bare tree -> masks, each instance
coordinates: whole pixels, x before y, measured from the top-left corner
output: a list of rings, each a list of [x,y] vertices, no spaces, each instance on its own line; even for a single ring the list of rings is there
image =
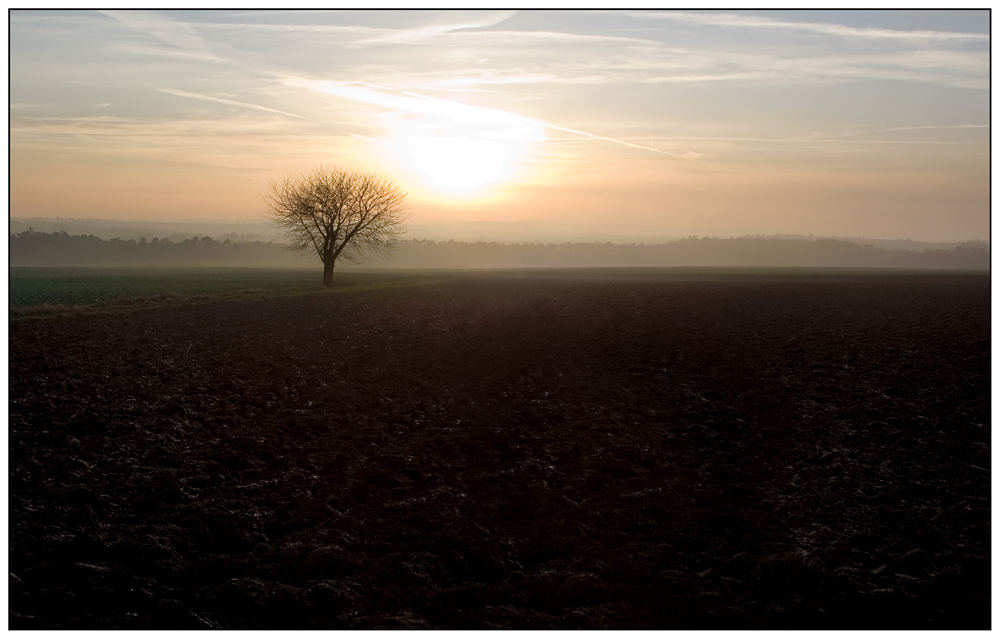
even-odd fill
[[[279,183],[272,183],[265,197],[269,206],[269,216],[277,225],[286,230],[293,243],[292,248],[298,250],[314,248],[323,264],[323,284],[331,287],[334,267],[338,259],[353,259],[366,251],[384,251],[402,234],[402,207],[406,194],[391,180],[373,173],[320,167],[307,176],[288,178]]]

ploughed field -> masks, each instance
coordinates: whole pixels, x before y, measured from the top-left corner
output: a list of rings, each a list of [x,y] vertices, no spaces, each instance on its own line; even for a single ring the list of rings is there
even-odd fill
[[[858,272],[690,273],[647,270],[467,274],[416,286],[76,315],[12,321],[10,332],[9,624],[15,628],[989,628],[990,618],[989,288],[987,275]]]

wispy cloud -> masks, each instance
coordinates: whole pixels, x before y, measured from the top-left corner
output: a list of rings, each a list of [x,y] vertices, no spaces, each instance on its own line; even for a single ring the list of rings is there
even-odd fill
[[[297,34],[351,36],[355,38],[368,39],[390,34],[396,30],[384,28],[361,25],[318,24],[284,23],[226,22],[205,22],[199,24],[199,29],[204,31],[247,32],[254,32],[296,35]]]
[[[931,51],[875,55],[834,55],[792,58],[784,58],[774,61],[769,71],[808,77],[832,79],[861,79],[896,80],[936,84],[958,88],[985,89],[989,87],[988,57],[966,52]]]
[[[520,85],[543,84],[562,84],[593,85],[606,84],[615,80],[612,76],[603,74],[573,75],[559,75],[551,73],[525,73],[521,72],[499,73],[476,73],[469,71],[464,73],[441,77],[431,85],[436,89],[447,89],[486,85]]]
[[[636,80],[645,83],[673,83],[751,81],[775,84],[861,80],[890,80],[934,84],[958,88],[984,89],[989,87],[988,56],[971,52],[929,50],[873,54],[841,55],[836,54],[803,56],[747,54],[721,51],[710,52],[698,59],[694,51],[649,52],[646,58],[633,60],[636,70],[646,72]],[[660,69],[655,68],[657,59],[664,60]],[[675,64],[678,59],[691,64]]]
[[[454,37],[465,35],[480,40],[500,32],[479,30],[502,23],[514,15],[516,11],[503,11],[477,15],[466,19],[454,18],[450,20],[419,26],[389,27],[358,24],[300,23],[220,22],[205,22],[199,24],[199,29],[208,31],[241,33],[254,32],[293,35],[304,34],[337,36],[337,40],[327,43],[347,48],[353,48],[395,44],[412,44],[443,36]],[[319,11],[320,15],[329,15],[330,11]],[[254,15],[250,13],[232,15]],[[522,32],[511,32],[518,35]]]
[[[673,75],[663,75],[649,76],[642,78],[642,82],[648,84],[677,83],[691,83],[737,81],[758,80],[769,76],[768,74],[758,71],[742,71],[738,72],[689,74],[681,73]]]
[[[616,13],[646,19],[653,18],[706,26],[735,27],[739,28],[796,30],[834,36],[874,39],[903,40],[962,40],[989,41],[989,35],[980,33],[935,31],[931,30],[903,30],[879,28],[862,28],[833,23],[790,21],[759,16],[728,13],[667,12],[632,12],[615,12]]]
[[[127,118],[111,116],[20,116],[15,119],[18,122],[24,121],[37,122],[62,122],[85,123],[111,123],[132,122],[136,121],[131,118]]]
[[[383,84],[393,84],[428,90],[527,85],[691,84],[700,83],[748,82],[778,85],[876,80],[912,82],[967,89],[984,89],[988,87],[988,54],[984,51],[952,50],[931,46],[903,49],[873,51],[861,49],[856,53],[844,54],[842,48],[818,48],[783,51],[779,43],[771,51],[669,46],[657,42],[622,39],[627,42],[595,47],[596,42],[576,42],[571,39],[558,46],[566,54],[556,57],[542,54],[533,66],[526,62],[528,52],[535,50],[526,44],[514,48],[495,38],[499,32],[485,31],[475,42],[476,50],[485,57],[481,65],[439,68],[411,65],[406,60],[396,67],[383,66],[358,70],[358,77],[378,77]],[[550,51],[555,41],[538,43],[538,51]]]
[[[546,124],[542,121],[501,110],[472,106],[458,102],[430,97],[403,90],[399,90],[364,82],[342,82],[313,80],[296,77],[288,77],[283,80],[286,85],[334,96],[399,112],[441,118],[453,127],[474,127],[485,134],[507,134],[514,130],[521,135],[530,136],[532,131]]]
[[[198,93],[169,88],[158,88],[157,90],[161,92],[181,97],[214,102],[238,107],[283,115],[296,118],[302,118],[305,116],[260,105],[225,98],[221,98]]]
[[[579,33],[566,31],[540,30],[490,30],[474,33],[455,33],[450,36],[456,38],[462,37],[467,38],[474,37],[485,42],[502,43],[506,40],[532,40],[540,43],[553,42],[589,44],[601,43],[623,45],[656,45],[661,44],[658,40],[628,36],[621,36]]]
[[[24,117],[11,124],[11,133],[41,136],[79,136],[140,138],[147,137],[166,137],[186,138],[195,144],[195,138],[214,137],[252,137],[257,135],[294,134],[288,129],[287,121],[275,118],[267,119],[233,118],[226,120],[202,119],[155,119],[100,116],[69,116],[65,117]]]
[[[55,118],[17,118],[10,126],[11,148],[16,154],[30,150],[48,153],[53,157],[99,158],[160,163],[173,163],[180,167],[203,166],[228,166],[249,168],[300,161],[302,157],[326,157],[331,149],[349,144],[351,136],[337,130],[345,127],[329,124],[319,129],[302,120],[291,122],[286,118],[250,115],[223,119],[122,118],[86,116]]]
[[[102,10],[100,13],[135,31],[143,33],[172,47],[169,51],[175,55],[179,52],[189,57],[212,62],[221,62],[225,61],[214,53],[205,41],[190,24],[150,11],[129,10],[125,11],[113,10]]]
[[[533,139],[540,142],[538,131],[543,128],[559,131],[599,141],[606,142],[681,159],[694,159],[694,154],[681,154],[608,136],[601,135],[506,111],[468,105],[458,102],[436,98],[403,90],[395,90],[367,83],[349,83],[311,80],[292,77],[285,80],[286,84],[384,108],[414,114],[443,118],[453,127],[474,127],[488,135],[509,136],[513,134],[522,139]]]
[[[513,42],[544,44],[551,43],[601,44],[616,45],[654,45],[659,43],[655,40],[635,37],[579,33],[549,30],[485,29],[505,21],[516,12],[500,12],[483,19],[403,28],[379,27],[357,24],[222,22],[199,22],[198,29],[202,31],[285,33],[289,35],[304,34],[322,34],[339,36],[338,46],[352,47],[394,43],[407,44],[437,37],[446,38],[457,45],[474,44],[477,48],[507,46]]]
[[[143,56],[181,60],[185,60],[193,62],[205,62],[220,63],[225,61],[211,53],[207,55],[200,51],[173,48],[149,44],[125,43],[116,46],[116,50],[124,54],[132,56]]]
[[[841,143],[855,145],[873,144],[878,145],[894,145],[898,144],[909,145],[976,146],[974,142],[938,140],[894,140],[851,137],[807,136],[778,137],[714,136],[668,136],[661,138],[651,138],[656,140],[715,143],[716,142],[729,143],[772,144],[789,145]],[[901,129],[878,129],[870,132],[888,132]]]
[[[988,129],[991,127],[986,124],[953,124],[951,125],[927,125],[905,126],[894,127],[878,129],[874,129],[873,132],[889,132],[906,131],[929,130],[945,130],[968,129]]]
[[[477,19],[457,22],[447,22],[402,29],[396,29],[384,34],[360,41],[363,44],[375,44],[408,43],[419,41],[455,31],[488,27],[504,22],[514,15],[515,11],[506,11],[485,14]]]

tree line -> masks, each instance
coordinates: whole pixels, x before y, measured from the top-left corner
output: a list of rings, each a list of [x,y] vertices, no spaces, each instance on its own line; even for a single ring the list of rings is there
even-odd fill
[[[300,255],[289,253],[287,246],[278,243],[258,241],[243,242],[226,239],[221,241],[207,236],[193,237],[178,241],[155,237],[150,240],[143,237],[138,240],[117,238],[103,239],[93,235],[71,235],[65,232],[42,233],[30,229],[10,236],[10,266],[280,266],[311,265],[312,261],[305,259]]]
[[[659,244],[624,244],[589,242],[555,243],[500,243],[406,239],[396,241],[391,252],[363,256],[357,263],[367,267],[402,268],[487,268],[608,266],[770,266],[989,269],[989,246],[984,242],[966,242],[947,249],[897,249],[832,239],[795,239],[749,236],[736,238],[692,237]],[[132,240],[102,239],[92,235],[71,235],[64,232],[44,233],[30,230],[9,236],[10,266],[167,266],[292,267],[313,268],[317,257],[289,250],[289,245],[275,242],[219,240],[204,236],[175,241],[159,238]]]

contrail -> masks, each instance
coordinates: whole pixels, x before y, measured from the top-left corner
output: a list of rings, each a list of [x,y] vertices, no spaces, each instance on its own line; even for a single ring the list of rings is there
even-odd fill
[[[594,134],[583,131],[561,126],[546,122],[545,126],[552,129],[570,133],[598,140],[619,144],[625,146],[657,153],[685,160],[692,160],[693,158],[689,156],[673,153],[652,147],[633,143],[618,139]]]
[[[528,118],[515,114],[510,114],[516,117],[536,122],[547,128],[570,133],[593,139],[617,144],[629,147],[661,154],[685,160],[694,159],[689,156],[673,153],[652,147],[633,143],[610,137],[595,134],[554,124],[550,122]],[[461,103],[428,96],[404,90],[400,90],[364,83],[382,90],[392,90],[410,96],[427,100],[460,105]],[[466,107],[470,109],[479,107]]]
[[[601,141],[609,142],[638,149],[657,153],[681,159],[691,160],[691,157],[666,151],[649,146],[641,145],[610,137],[594,134],[584,131],[561,126],[546,121],[529,118],[515,114],[510,114],[516,117],[536,122],[544,127],[578,135]],[[436,101],[451,104],[462,104],[456,102],[428,96],[404,90],[399,90],[366,83],[364,84],[383,90],[396,91],[403,94],[425,100]],[[470,109],[479,107],[466,107]]]
[[[304,119],[304,116],[260,105],[222,98],[170,88],[158,88],[159,91],[176,96],[209,101],[236,106],[244,108],[279,114],[297,118]]]
[[[604,136],[501,110],[470,106],[463,103],[429,96],[402,89],[398,89],[367,82],[351,82],[347,83],[315,81],[298,78],[285,78],[286,84],[303,87],[356,101],[393,109],[418,113],[428,113],[429,109],[418,107],[419,103],[437,104],[447,108],[442,112],[451,117],[460,113],[467,114],[474,120],[493,121],[510,125],[518,123],[560,131],[588,138],[690,161],[695,159],[689,155],[684,155],[611,137]],[[390,97],[389,93],[405,96],[413,100],[408,101]]]

